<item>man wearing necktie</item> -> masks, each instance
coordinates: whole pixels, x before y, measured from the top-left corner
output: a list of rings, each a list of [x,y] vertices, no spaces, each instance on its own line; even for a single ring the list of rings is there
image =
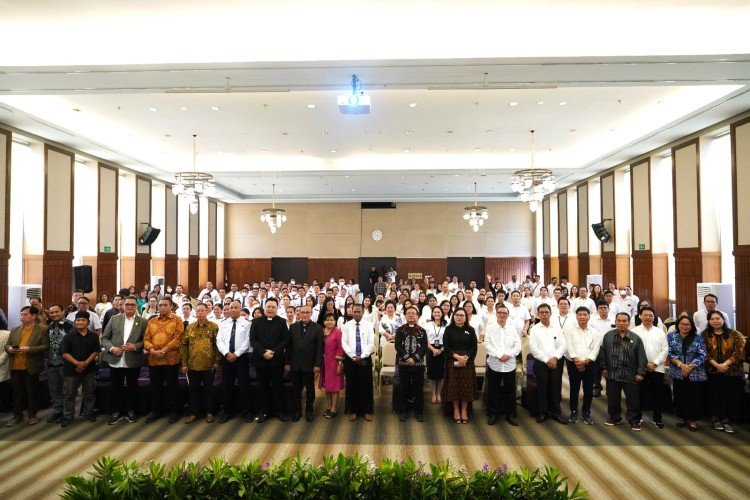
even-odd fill
[[[222,356],[222,377],[223,411],[219,419],[219,423],[224,423],[232,418],[239,405],[247,422],[252,420],[252,414],[250,408],[249,379],[249,355],[252,351],[249,339],[250,324],[246,318],[240,316],[241,305],[239,301],[233,301],[229,306],[229,317],[220,323],[216,344]],[[238,384],[237,400],[239,404],[235,404],[235,380]]]
[[[250,340],[253,350],[253,359],[256,369],[260,398],[261,411],[256,420],[259,424],[265,422],[272,411],[282,421],[289,421],[284,404],[283,381],[285,350],[289,343],[289,331],[285,320],[281,317],[277,316],[278,302],[275,298],[267,298],[265,302],[264,316],[253,319],[251,326]]]
[[[374,347],[374,329],[372,323],[362,319],[363,309],[361,304],[355,304],[352,309],[353,319],[349,321],[343,326],[342,345],[345,353],[344,366],[346,378],[345,410],[349,415],[349,421],[355,421],[359,415],[363,415],[366,421],[372,421],[374,410],[374,400],[372,380],[372,361],[371,357]]]
[[[323,341],[322,328],[316,323],[311,321],[312,308],[308,305],[302,305],[299,311],[300,321],[293,323],[290,327],[290,344],[286,351],[286,363],[285,370],[290,371],[291,375],[293,391],[292,399],[293,409],[292,420],[296,422],[301,418],[301,392],[304,384],[306,395],[306,421],[313,421],[313,408],[315,396],[314,378],[315,374],[319,373],[323,354]]]

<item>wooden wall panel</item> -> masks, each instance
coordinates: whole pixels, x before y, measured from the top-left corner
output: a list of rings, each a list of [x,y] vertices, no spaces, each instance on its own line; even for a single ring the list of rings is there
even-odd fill
[[[545,275],[540,278],[543,283],[548,284],[551,280],[552,275],[553,277],[551,266],[551,259],[549,255],[544,255],[543,257],[544,271]]]
[[[577,278],[579,277],[578,262],[578,256],[568,256],[566,260],[567,260],[567,272],[563,274],[561,270],[561,275],[566,274],[571,282],[576,283]],[[579,283],[585,283],[585,279],[584,281],[579,281]]]
[[[106,292],[111,295],[117,292],[117,255],[108,253],[100,253],[97,258],[97,274],[95,286],[95,293],[100,294]]]
[[[747,335],[750,324],[750,300],[745,299],[750,291],[750,251],[746,248],[742,248],[734,251],[735,263],[735,297],[740,297],[740,300],[735,300],[737,330],[742,332]]]
[[[214,283],[215,288],[220,289],[218,288],[223,288],[223,279],[219,282],[215,281],[217,273],[216,270],[217,264],[217,260],[215,256],[211,257],[211,256],[207,258],[207,280]]]
[[[57,302],[65,304],[69,302],[72,289],[72,273],[74,218],[74,154],[45,144],[45,199],[44,246],[42,288],[43,297],[46,303],[51,304]]]
[[[578,283],[585,283],[588,275],[591,274],[590,269],[590,258],[588,252],[579,252],[577,259],[578,259]]]
[[[639,298],[647,298],[651,299],[654,295],[654,285],[653,262],[651,250],[633,251],[633,289]]]
[[[750,300],[746,300],[750,293],[750,192],[748,188],[750,184],[750,118],[731,124],[732,189],[733,193],[734,229],[735,288],[736,328],[747,335],[750,328]]]
[[[332,276],[337,279],[342,276],[347,280],[353,279],[356,283],[359,269],[357,258],[309,258],[307,262],[308,264],[308,283],[312,283],[314,279],[320,283],[330,279]],[[398,266],[397,269],[399,276],[405,275]]]
[[[434,277],[436,283],[442,282],[447,276],[447,259],[443,258],[397,258],[397,265],[396,269],[398,273],[399,278],[407,279],[409,273],[422,273],[423,277],[428,275]],[[485,258],[485,263],[488,261]]]
[[[663,318],[669,317],[669,287],[668,264],[668,255],[663,253],[652,254],[653,285],[652,296],[652,300],[658,315]]]
[[[602,261],[602,273],[603,277],[602,279],[605,284],[611,281],[615,283],[618,286],[624,285],[626,283],[618,283],[617,278],[617,260],[615,252],[603,252],[601,257]]]
[[[192,296],[197,296],[197,295],[203,287],[199,282],[199,272],[200,260],[197,255],[191,255],[187,258],[188,270],[188,275],[187,286],[189,291],[188,293]]]
[[[568,258],[567,252],[566,254],[560,254],[558,258],[558,263],[559,277],[565,276],[572,280],[572,276],[569,275]]]
[[[536,273],[537,266],[536,257],[506,257],[502,258],[488,257],[485,260],[485,274],[491,274],[494,280],[498,278],[504,283],[509,282],[514,274],[518,277],[519,281],[523,281],[526,275],[531,275]],[[544,256],[545,269],[549,269],[549,257]]]
[[[271,266],[272,262],[270,258],[264,259],[241,258],[241,259],[224,259],[227,280],[231,283],[244,284],[251,284],[254,282],[267,281],[271,275]]]
[[[0,307],[4,311],[8,312],[8,287],[9,279],[8,272],[9,252],[6,250],[0,250]]]
[[[52,304],[56,303],[65,304],[69,303],[72,289],[72,252],[46,251],[43,257],[43,298],[45,303]]]
[[[676,287],[675,294],[678,314],[684,310],[692,312],[696,310],[697,305],[696,300],[696,283],[703,282],[703,260],[700,250],[687,250],[683,249],[674,253],[675,259],[675,279]]]
[[[174,255],[165,255],[164,262],[164,273],[165,285],[169,285],[174,288],[178,283],[178,259],[176,254]]]
[[[137,253],[134,259],[135,271],[135,280],[134,284],[139,292],[144,285],[150,284],[151,268],[151,258],[150,254],[143,254]]]

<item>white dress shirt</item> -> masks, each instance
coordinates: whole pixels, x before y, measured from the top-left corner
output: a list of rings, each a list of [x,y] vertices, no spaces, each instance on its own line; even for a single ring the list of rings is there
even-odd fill
[[[566,349],[565,358],[572,361],[575,357],[580,360],[588,359],[594,362],[598,356],[603,336],[598,330],[589,325],[584,329],[582,329],[576,321],[576,325],[563,331],[566,343]]]
[[[523,331],[525,326],[525,322],[530,320],[531,316],[527,308],[523,304],[518,306],[512,306],[509,311],[509,316],[508,320],[512,322],[520,335]]]
[[[431,345],[436,346],[442,346],[444,333],[446,326],[436,324],[433,320],[427,322],[423,327],[427,333],[428,341]]]
[[[174,293],[171,297],[172,302],[177,305],[180,306],[182,305],[185,294],[178,294]]]
[[[102,329],[101,318],[93,311],[87,311],[89,315],[89,325],[88,329],[92,332]],[[75,317],[78,311],[74,311],[65,318],[75,324]]]
[[[664,363],[668,354],[668,347],[667,336],[662,329],[654,326],[648,329],[642,324],[632,329],[633,332],[640,336],[643,342],[648,362],[652,362],[656,365],[655,372],[665,373],[666,369]]]
[[[695,312],[693,316],[693,320],[695,324],[698,333],[700,333],[708,327],[707,312],[704,308],[700,310]],[[723,316],[725,323],[728,323],[728,318],[724,312],[716,310]]]
[[[596,329],[602,336],[611,330],[615,329],[615,324],[614,319],[611,315],[606,319],[601,319],[597,314],[596,316],[592,315],[589,322],[589,326]]]
[[[516,357],[521,351],[521,341],[519,333],[512,323],[509,320],[504,327],[500,326],[497,322],[488,325],[485,340],[486,351],[488,355],[487,365],[492,371],[505,373],[516,370]],[[508,360],[502,361],[499,359],[504,355],[509,355]]]
[[[535,359],[545,363],[549,361],[553,356],[559,360],[563,357],[566,350],[566,345],[565,338],[560,328],[555,322],[551,322],[550,326],[546,326],[541,323],[534,325],[530,331],[529,346],[531,353]]]
[[[449,301],[453,294],[448,291],[448,292],[444,294],[441,292],[436,295],[436,299],[439,305],[445,300]]]
[[[124,315],[123,332],[123,345],[127,344],[133,328],[134,324],[135,316],[129,318]],[[116,368],[126,368],[128,367],[125,362],[125,354],[121,355],[116,363],[110,363],[110,366]]]
[[[569,311],[567,315],[563,316],[560,315],[559,310],[555,310],[551,316],[550,322],[561,330],[565,330],[566,328],[570,328],[577,324],[577,321],[575,315]]]
[[[368,358],[373,352],[374,346],[374,328],[371,322],[362,319],[359,323],[360,335],[361,353],[360,358]],[[342,347],[347,356],[353,359],[356,355],[356,322],[352,319],[345,323],[342,327]]]
[[[211,299],[213,303],[219,302],[221,300],[217,290],[213,288],[210,292],[208,289],[203,289],[199,294],[197,298],[198,301],[204,301],[207,299]]]
[[[482,338],[485,333],[485,326],[481,316],[478,314],[473,314],[469,321],[469,325],[473,327],[478,340]]]
[[[571,306],[570,310],[574,313],[580,307],[584,307],[588,308],[590,313],[592,314],[596,312],[596,305],[591,298],[587,297],[586,299],[577,298],[572,300]]]
[[[238,357],[246,353],[252,352],[252,348],[250,344],[250,329],[251,323],[245,318],[241,316],[237,319],[235,334],[235,349],[234,354]],[[233,324],[233,318],[228,317],[219,323],[219,331],[217,337],[216,343],[219,350],[224,357],[229,351],[229,346]]]

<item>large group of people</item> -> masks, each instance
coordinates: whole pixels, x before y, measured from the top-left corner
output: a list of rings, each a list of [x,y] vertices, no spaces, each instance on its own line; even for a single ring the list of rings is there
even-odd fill
[[[111,383],[108,424],[137,421],[143,365],[148,367],[150,403],[147,424],[165,416],[174,424],[185,414],[179,396],[179,374],[184,373],[188,386],[187,424],[203,419],[223,423],[240,414],[246,421],[262,423],[273,416],[285,421],[313,420],[316,390],[325,392],[324,418],[337,417],[340,391],[345,390],[344,412],[349,420],[373,421],[375,411],[373,383],[382,346],[393,342],[396,355],[392,409],[403,422],[412,410],[417,421],[425,421],[425,375],[429,382],[429,403],[444,404],[456,424],[466,424],[477,415],[472,406],[480,391],[476,365],[484,366],[487,424],[494,425],[502,415],[509,425],[519,426],[516,404],[518,377],[535,393],[536,422],[595,424],[591,401],[606,389],[607,411],[603,424],[613,426],[623,422],[621,397],[625,397],[625,422],[636,432],[642,428],[644,407],[650,407],[653,426],[662,429],[665,379],[671,381],[677,425],[695,431],[707,410],[714,429],[732,433],[740,415],[744,394],[743,364],[747,348],[744,336],[729,327],[729,311],[720,311],[717,296],[706,295],[703,309],[665,323],[648,299],[639,299],[629,286],[573,285],[564,276],[545,285],[537,274],[520,281],[516,275],[504,283],[487,275],[487,287],[479,288],[474,280],[465,285],[456,276],[440,281],[402,280],[392,268],[381,276],[374,268],[363,287],[343,278],[300,284],[275,280],[217,289],[210,282],[193,298],[181,286],[126,288],[111,296],[104,292],[93,306],[81,290],[74,291],[70,305],[52,304],[46,310],[38,298],[21,310],[20,324],[0,338],[0,382],[7,373],[13,393],[13,417],[6,424],[7,428],[23,423],[26,411],[29,425],[38,423],[37,379],[45,367],[53,413],[46,421],[66,427],[73,423],[77,391],[82,391],[81,415],[93,422],[97,369],[108,368]],[[562,413],[563,374],[569,378],[568,412]],[[214,404],[215,375],[221,374],[221,405]],[[284,379],[291,381],[291,401],[285,396]],[[480,345],[485,359],[477,360]],[[250,391],[255,379],[258,393]]]

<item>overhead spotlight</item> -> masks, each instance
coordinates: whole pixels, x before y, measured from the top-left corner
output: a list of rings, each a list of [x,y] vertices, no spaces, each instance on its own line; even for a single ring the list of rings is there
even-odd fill
[[[362,90],[362,82],[358,79],[356,75],[352,75],[352,79],[351,84],[352,90],[351,94],[338,95],[337,102],[340,112],[344,114],[370,114],[371,102],[370,97],[364,94]]]

